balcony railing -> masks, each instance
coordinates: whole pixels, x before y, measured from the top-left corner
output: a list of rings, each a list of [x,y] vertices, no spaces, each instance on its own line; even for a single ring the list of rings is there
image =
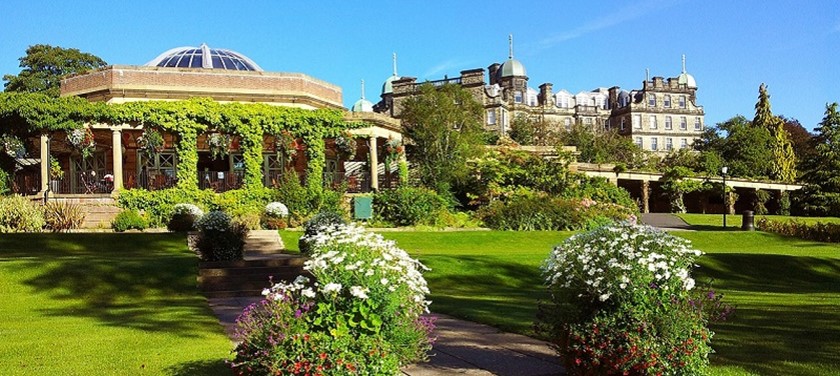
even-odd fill
[[[138,187],[150,190],[157,190],[174,187],[177,182],[177,178],[173,174],[154,172],[147,172],[143,171],[138,177],[136,184]],[[133,186],[126,185],[127,188],[132,188]]]
[[[216,192],[224,192],[241,188],[244,177],[244,171],[204,171],[198,173],[199,189],[210,189]]]
[[[34,195],[41,191],[41,185],[40,172],[24,173],[19,172],[15,174],[13,185],[13,192],[22,195]]]

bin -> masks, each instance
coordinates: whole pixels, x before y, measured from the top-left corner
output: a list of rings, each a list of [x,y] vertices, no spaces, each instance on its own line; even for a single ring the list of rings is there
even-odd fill
[[[354,218],[358,220],[367,220],[372,218],[372,197],[358,196],[353,199],[354,205]]]

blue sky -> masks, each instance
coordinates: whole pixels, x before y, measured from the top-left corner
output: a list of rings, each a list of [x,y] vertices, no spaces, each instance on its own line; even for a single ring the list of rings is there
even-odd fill
[[[811,130],[822,118],[826,103],[840,100],[840,3],[835,0],[813,1],[614,1],[584,2],[552,1],[397,1],[391,2],[223,1],[64,1],[60,2],[4,0],[0,4],[0,74],[18,74],[18,61],[28,45],[41,43],[75,48],[98,55],[111,64],[142,65],[170,47],[207,45],[235,50],[250,57],[268,71],[301,72],[343,87],[345,106],[349,106],[360,97],[360,80],[365,79],[367,99],[377,101],[383,81],[392,73],[391,53],[399,54],[398,74],[423,80],[457,76],[463,69],[482,68],[508,58],[508,34],[514,34],[516,56],[526,67],[532,88],[549,81],[558,89],[574,92],[602,87],[640,88],[647,67],[653,76],[673,77],[680,73],[682,53],[687,56],[687,70],[698,80],[698,103],[705,107],[707,124],[720,122],[740,113],[752,119],[759,83],[768,84],[774,113],[796,118]]]

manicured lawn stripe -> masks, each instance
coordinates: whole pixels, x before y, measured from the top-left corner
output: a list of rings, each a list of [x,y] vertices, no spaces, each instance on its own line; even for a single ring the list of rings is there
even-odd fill
[[[197,258],[186,248],[184,236],[167,234],[4,234],[0,239],[0,323],[0,364],[3,374],[20,375],[94,374],[101,375],[123,375],[132,374],[153,375],[192,374],[225,375],[230,373],[225,363],[232,345],[196,287]]]
[[[739,307],[734,320],[713,325],[712,329],[717,332],[713,345],[717,352],[712,357],[713,375],[815,375],[840,374],[840,304],[840,245],[805,241],[760,232],[705,231],[673,233],[693,241],[696,247],[708,253],[699,259],[695,276],[701,283],[713,279],[714,289],[727,295],[726,301]],[[545,296],[539,268],[553,246],[571,235],[566,232],[494,232],[439,233],[419,232],[382,232],[383,236],[393,240],[432,269],[425,274],[430,286],[433,311],[489,324],[504,330],[533,335],[532,327],[537,301]]]

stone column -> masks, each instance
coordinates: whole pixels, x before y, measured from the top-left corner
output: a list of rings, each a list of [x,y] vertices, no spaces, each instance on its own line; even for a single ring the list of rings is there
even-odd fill
[[[642,209],[642,213],[649,213],[649,202],[650,186],[649,181],[645,180],[642,183],[641,191]]]
[[[370,187],[373,192],[378,191],[378,166],[377,143],[377,138],[375,135],[371,135],[369,139],[370,178]]]
[[[114,180],[113,185],[113,191],[117,191],[123,188],[123,155],[122,150],[121,129],[112,129],[112,154],[113,176]]]
[[[41,186],[41,190],[39,194],[43,195],[49,188],[49,178],[50,180],[49,171],[50,166],[49,163],[49,135],[43,132],[40,136],[40,168]]]

